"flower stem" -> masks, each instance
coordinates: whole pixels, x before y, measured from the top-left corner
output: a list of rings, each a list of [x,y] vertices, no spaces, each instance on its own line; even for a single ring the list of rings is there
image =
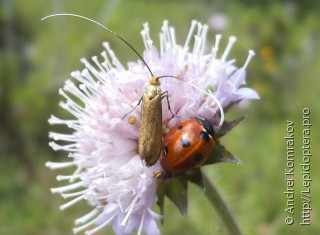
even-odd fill
[[[214,207],[219,215],[221,216],[222,220],[225,224],[225,225],[229,232],[229,234],[236,235],[240,235],[242,234],[238,225],[235,220],[235,219],[230,210],[226,204],[217,188],[209,179],[202,171],[203,185],[204,183],[205,193],[210,202]]]

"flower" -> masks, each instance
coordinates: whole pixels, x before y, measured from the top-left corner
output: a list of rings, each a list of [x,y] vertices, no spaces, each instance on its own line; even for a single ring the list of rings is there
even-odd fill
[[[96,55],[92,58],[93,64],[84,59],[80,60],[85,66],[84,70],[71,73],[73,80],[67,80],[63,88],[58,91],[66,100],[59,105],[75,117],[71,120],[64,120],[54,116],[49,119],[49,123],[53,125],[67,125],[74,132],[70,134],[65,134],[50,132],[49,136],[54,140],[49,145],[55,150],[63,150],[69,153],[70,161],[61,163],[53,162],[47,162],[47,167],[54,169],[60,169],[68,167],[77,167],[73,175],[57,175],[57,180],[69,180],[66,186],[50,189],[54,193],[59,193],[65,198],[73,198],[59,208],[64,209],[80,201],[85,200],[93,207],[92,211],[75,221],[77,227],[73,229],[75,233],[86,230],[85,234],[93,234],[108,225],[113,227],[116,234],[130,234],[137,228],[139,235],[143,229],[147,234],[161,234],[156,222],[164,217],[152,211],[156,195],[157,181],[155,174],[161,171],[161,165],[157,162],[154,166],[148,167],[141,161],[138,152],[138,143],[140,116],[140,108],[137,104],[143,94],[145,85],[151,76],[144,63],[140,62],[130,62],[127,70],[118,60],[108,43],[104,43],[105,50],[101,54],[103,59],[101,63]],[[149,28],[147,22],[141,32],[145,46],[144,60],[156,76],[170,75],[181,78],[177,79],[171,77],[161,78],[161,91],[168,91],[171,108],[178,116],[174,118],[163,101],[163,123],[168,129],[180,121],[194,116],[206,118],[218,129],[223,117],[223,109],[229,107],[233,104],[245,99],[257,99],[259,95],[253,90],[242,86],[245,81],[245,69],[253,55],[251,50],[246,62],[242,68],[237,69],[234,64],[234,60],[226,60],[230,50],[236,39],[230,36],[229,42],[221,57],[217,56],[221,35],[217,35],[215,44],[209,54],[205,53],[208,27],[193,20],[184,47],[176,43],[174,28],[168,26],[168,22],[164,21],[160,35],[160,52],[155,48],[149,35]],[[194,35],[194,42],[192,47],[191,43]]]
[[[214,30],[221,31],[227,28],[229,24],[229,20],[227,16],[225,14],[221,13],[216,13],[212,15],[209,20],[209,26]]]

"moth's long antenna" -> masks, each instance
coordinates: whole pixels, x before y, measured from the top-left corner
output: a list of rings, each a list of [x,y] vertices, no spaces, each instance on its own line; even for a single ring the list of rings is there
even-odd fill
[[[109,32],[117,37],[131,48],[138,56],[143,62],[149,71],[152,77],[153,77],[157,80],[163,77],[168,77],[177,78],[185,82],[185,81],[177,77],[168,75],[155,78],[150,68],[140,54],[123,38],[119,35],[100,23],[94,20],[87,17],[75,14],[69,13],[59,13],[57,14],[53,14],[42,18],[41,20],[45,20],[52,17],[63,16],[71,16],[76,17],[92,22],[105,29]],[[220,103],[217,99],[217,98],[213,96],[214,95],[209,92],[207,92],[192,84],[187,82],[187,83],[196,89],[206,94],[212,98],[217,104],[220,110],[221,116],[221,117],[219,125],[220,127],[224,121],[224,112],[222,107]]]
[[[57,13],[59,14],[55,14],[49,15],[47,16],[42,18],[41,20],[45,20],[52,17],[61,16],[71,16],[80,18],[94,23],[105,29],[109,32],[117,37],[130,47],[138,56],[143,62],[146,66],[150,73],[153,78],[154,76],[150,68],[142,57],[126,40],[116,33],[114,32],[110,29],[98,22],[92,19],[88,18],[84,16],[79,15],[70,13]]]

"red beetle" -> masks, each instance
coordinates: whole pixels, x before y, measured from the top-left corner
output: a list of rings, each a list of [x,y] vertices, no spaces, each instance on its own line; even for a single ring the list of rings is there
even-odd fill
[[[170,129],[168,133],[164,137],[162,141],[162,147],[163,153],[160,159],[161,166],[167,173],[176,174],[188,173],[202,165],[207,159],[210,153],[211,153],[218,141],[215,136],[213,127],[207,119],[199,118],[190,118],[180,122]]]

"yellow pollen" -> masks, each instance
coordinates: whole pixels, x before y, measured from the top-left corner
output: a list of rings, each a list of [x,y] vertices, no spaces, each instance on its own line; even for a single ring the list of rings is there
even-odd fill
[[[136,120],[136,118],[132,116],[132,117],[129,118],[128,121],[130,124],[135,124]]]
[[[160,179],[162,175],[161,172],[157,172],[159,173],[155,173],[153,177],[157,179]]]

